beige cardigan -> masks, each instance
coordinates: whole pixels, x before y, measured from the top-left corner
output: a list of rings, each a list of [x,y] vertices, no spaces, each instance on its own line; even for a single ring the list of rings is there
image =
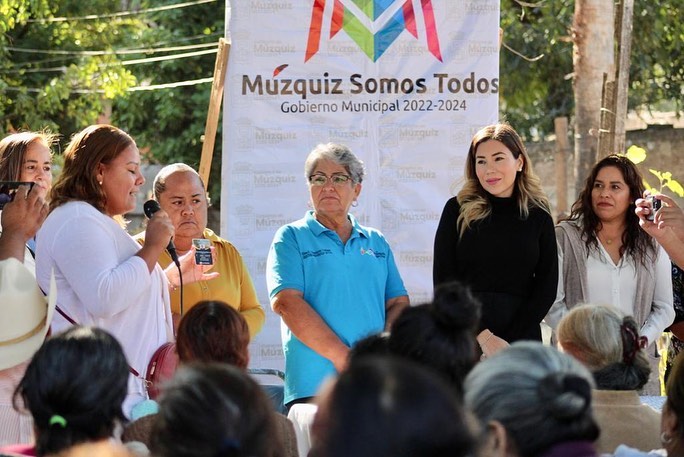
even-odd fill
[[[592,406],[596,420],[601,430],[601,434],[595,445],[597,453],[613,453],[619,444],[623,444],[646,451],[661,448],[660,435],[660,413],[649,406],[642,404],[636,391],[592,390]]]

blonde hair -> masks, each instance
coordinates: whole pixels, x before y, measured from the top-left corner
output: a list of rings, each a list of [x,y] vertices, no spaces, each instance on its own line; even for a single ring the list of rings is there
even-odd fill
[[[614,307],[603,305],[588,304],[575,307],[560,321],[557,330],[558,341],[564,350],[579,360],[592,371],[600,389],[619,390],[634,390],[643,387],[650,373],[650,366],[644,349],[640,346],[639,327],[631,316],[627,316]]]
[[[522,169],[516,176],[513,194],[517,200],[521,218],[526,219],[529,214],[529,208],[538,207],[550,214],[550,204],[542,188],[540,180],[533,170],[532,164],[522,141],[516,131],[508,123],[497,123],[483,128],[476,133],[472,139],[466,161],[464,174],[465,182],[457,197],[458,202],[461,208],[457,223],[460,237],[475,222],[485,218],[491,214],[491,205],[487,197],[487,192],[480,183],[476,173],[476,161],[475,157],[478,147],[486,141],[495,140],[504,144],[511,152],[516,159],[522,155],[523,159]]]

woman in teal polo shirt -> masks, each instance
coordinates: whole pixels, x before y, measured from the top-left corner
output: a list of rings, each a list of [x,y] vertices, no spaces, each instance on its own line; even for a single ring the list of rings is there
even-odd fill
[[[304,218],[281,227],[276,233],[268,255],[267,282],[272,309],[282,317],[282,335],[285,360],[285,402],[288,406],[307,401],[314,396],[324,378],[345,368],[350,347],[361,338],[387,329],[399,314],[410,302],[389,245],[380,231],[360,225],[348,211],[360,194],[364,172],[363,164],[346,146],[329,143],[319,145],[308,155],[305,168],[313,211],[308,211]]]

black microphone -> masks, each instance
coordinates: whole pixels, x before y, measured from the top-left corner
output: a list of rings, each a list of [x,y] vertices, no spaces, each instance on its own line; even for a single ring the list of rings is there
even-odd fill
[[[146,217],[149,219],[158,211],[161,209],[159,204],[156,200],[152,200],[152,199],[145,202],[143,206],[143,210]],[[179,261],[175,246],[172,239],[171,239],[167,245],[166,249],[175,264],[180,268]]]

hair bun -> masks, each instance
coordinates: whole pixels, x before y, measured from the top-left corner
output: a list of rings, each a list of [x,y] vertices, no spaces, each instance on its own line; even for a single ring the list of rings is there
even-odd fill
[[[591,387],[587,381],[581,377],[569,374],[554,373],[547,376],[540,380],[537,390],[541,403],[554,418],[561,420],[572,420],[581,416],[589,408],[591,400]]]
[[[481,312],[481,303],[475,298],[467,287],[455,281],[439,285],[435,290],[432,305],[433,314],[436,322],[452,330],[475,330],[479,324]]]

